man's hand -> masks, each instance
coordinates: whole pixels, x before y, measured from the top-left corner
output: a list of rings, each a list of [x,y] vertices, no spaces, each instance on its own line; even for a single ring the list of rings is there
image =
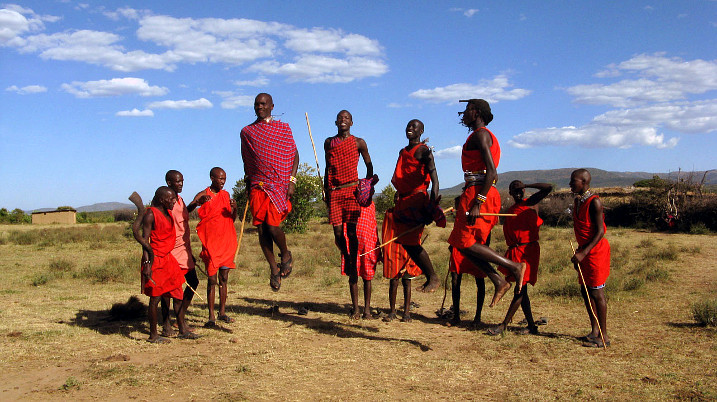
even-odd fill
[[[586,256],[586,254],[584,250],[583,250],[579,247],[571,259],[571,260],[577,267],[577,264],[581,263]]]
[[[152,268],[154,256],[153,255],[144,260],[144,256],[143,255],[142,268],[142,275],[145,279],[146,281],[150,281],[154,282],[152,279]]]
[[[232,210],[236,210],[237,206],[236,201],[234,198],[230,198],[230,205],[232,209]]]
[[[480,209],[481,203],[476,202],[472,208],[471,209],[466,218],[468,223],[470,226],[474,225],[476,220],[480,215]]]
[[[291,182],[289,182],[287,188],[287,198],[289,198],[289,199],[294,195],[295,191],[295,183]]]
[[[196,205],[200,206],[211,199],[211,197],[207,194],[197,194],[193,200],[192,203],[196,204]]]

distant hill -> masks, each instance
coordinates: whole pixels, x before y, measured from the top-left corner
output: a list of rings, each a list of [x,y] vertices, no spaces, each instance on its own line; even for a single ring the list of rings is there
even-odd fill
[[[133,210],[137,208],[133,204],[116,202],[106,202],[104,203],[98,203],[86,206],[83,206],[76,209],[79,212],[94,212],[109,211],[129,209]]]
[[[637,180],[650,179],[655,175],[664,178],[675,180],[679,177],[686,178],[691,175],[694,183],[702,180],[705,171],[659,173],[637,172],[614,172],[593,168],[588,168],[592,177],[592,187],[631,187]],[[576,168],[563,168],[559,169],[520,171],[499,172],[499,178],[496,188],[506,191],[511,181],[520,180],[526,183],[542,182],[551,183],[560,188],[567,188],[570,175]],[[441,189],[440,194],[453,195],[460,194],[464,183],[461,183],[453,187]],[[705,178],[705,185],[717,185],[717,171],[711,170]]]

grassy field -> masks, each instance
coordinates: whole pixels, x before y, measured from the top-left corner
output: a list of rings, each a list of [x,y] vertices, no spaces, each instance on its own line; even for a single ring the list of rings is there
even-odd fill
[[[228,310],[237,322],[212,329],[201,328],[207,317],[206,305],[196,298],[187,318],[202,338],[193,342],[173,339],[171,345],[149,345],[146,321],[109,320],[109,307],[139,293],[139,247],[130,237],[126,223],[64,226],[0,226],[0,399],[110,399],[250,400],[525,399],[717,399],[717,329],[696,325],[690,307],[701,299],[717,299],[717,237],[705,235],[673,235],[609,228],[608,237],[613,249],[613,269],[608,285],[608,323],[613,345],[606,351],[583,347],[577,338],[589,332],[589,322],[579,294],[576,275],[569,264],[571,229],[543,228],[541,272],[537,285],[529,290],[535,317],[548,317],[538,336],[509,333],[493,338],[465,326],[447,327],[435,314],[443,299],[443,288],[433,294],[413,293],[417,306],[411,323],[348,319],[348,285],[339,272],[339,258],[329,226],[316,221],[305,235],[288,235],[295,262],[293,276],[285,280],[279,293],[270,292],[267,269],[253,228],[244,235],[239,268],[230,274]],[[429,228],[426,247],[442,277],[447,270],[447,229]],[[378,275],[374,282],[373,306],[384,311],[388,308],[388,281]],[[475,307],[475,283],[463,279],[463,320],[471,320]],[[494,325],[503,319],[510,300],[506,299],[494,309],[484,308],[483,320]],[[504,251],[501,229],[495,228],[492,244]],[[297,315],[299,307],[309,307],[308,315]],[[203,296],[206,284],[200,273],[200,292]],[[520,310],[511,329],[519,328]],[[200,244],[193,234],[195,253]]]

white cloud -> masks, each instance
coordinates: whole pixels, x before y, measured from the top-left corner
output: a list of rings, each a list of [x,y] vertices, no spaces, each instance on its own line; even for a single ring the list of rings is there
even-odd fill
[[[149,109],[141,110],[141,111],[135,108],[134,109],[127,111],[118,111],[115,115],[119,117],[153,117],[154,115],[153,111]]]
[[[509,89],[514,86],[510,83],[506,75],[499,75],[490,80],[480,80],[477,84],[465,83],[452,84],[444,87],[438,87],[431,89],[420,89],[410,94],[411,97],[434,103],[449,102],[451,103],[456,102],[460,99],[481,98],[491,102],[496,102],[506,100],[517,100],[529,95],[532,91],[518,88]]]
[[[269,80],[265,77],[259,77],[253,80],[251,80],[235,81],[234,84],[241,87],[242,86],[247,86],[258,87],[265,86],[269,84]]]
[[[249,107],[253,106],[255,96],[235,94],[235,93],[231,91],[214,91],[213,93],[222,97],[223,99],[220,106],[225,109],[234,109],[240,107]]]
[[[102,66],[118,71],[128,72],[149,69],[175,70],[179,64],[218,63],[234,66],[253,63],[253,70],[286,76],[289,81],[343,83],[367,77],[380,76],[389,70],[383,58],[383,51],[379,41],[357,34],[344,32],[339,29],[317,27],[306,29],[282,23],[247,19],[194,18],[178,18],[162,15],[152,15],[148,11],[125,8],[102,12],[110,19],[118,20],[123,17],[138,24],[136,34],[137,38],[165,51],[151,54],[143,50],[124,48],[125,38],[115,33],[89,30],[72,30],[34,35],[32,31],[45,29],[40,18],[28,19],[20,12],[6,8],[0,11],[0,43],[17,48],[21,53],[38,53],[42,59],[84,62]]]
[[[130,77],[124,78],[114,78],[110,80],[103,80],[83,82],[79,82],[75,81],[70,84],[62,84],[61,89],[74,95],[79,98],[84,98],[114,96],[127,95],[154,96],[160,96],[168,93],[168,89],[164,87],[151,86],[143,79]]]
[[[639,55],[616,65],[611,65],[605,70],[595,75],[599,78],[609,78],[627,74],[637,74],[636,78],[626,79],[610,84],[595,84],[579,85],[568,88],[567,92],[576,98],[574,102],[588,104],[601,104],[619,107],[626,107],[642,105],[652,102],[660,102],[686,99],[689,94],[700,94],[717,89],[717,60],[707,61],[698,59],[684,62],[681,58],[666,58],[662,52],[650,55],[646,54]]]
[[[15,92],[22,95],[31,94],[42,93],[47,91],[46,87],[38,85],[31,85],[20,88],[14,85],[4,89],[7,91]]]
[[[462,150],[462,146],[458,145],[455,146],[439,150],[433,153],[435,157],[441,159],[453,159],[461,156]]]
[[[468,9],[463,12],[463,15],[470,18],[471,17],[475,14],[479,12],[479,9]]]
[[[203,109],[212,108],[213,104],[208,100],[204,98],[199,99],[190,101],[188,100],[176,100],[178,101],[170,100],[151,102],[148,106],[149,109]]]

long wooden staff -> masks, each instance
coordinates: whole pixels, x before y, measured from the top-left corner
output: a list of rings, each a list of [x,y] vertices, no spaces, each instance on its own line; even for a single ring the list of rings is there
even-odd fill
[[[602,330],[598,319],[593,308],[588,291],[580,265],[578,262],[576,265],[584,288],[590,309],[590,311],[597,324],[603,345],[603,347],[606,351],[607,347],[605,342]],[[570,244],[574,255],[576,251],[573,244],[571,239]]]
[[[185,285],[192,290],[192,292],[204,302],[206,301],[197,293],[195,289],[191,287],[187,281],[185,279]]]
[[[317,168],[317,173],[321,183],[320,183],[322,194],[322,199],[325,199],[324,189],[323,185],[323,181],[321,177],[319,163],[316,149],[312,134],[307,111],[305,113],[308,131],[310,138],[315,157]]]
[[[242,221],[239,234],[238,237],[238,242],[237,247],[235,253],[234,261],[236,264],[236,260],[238,256],[242,240],[243,237],[245,224],[247,213],[249,206],[249,199],[247,199],[243,214]]]

